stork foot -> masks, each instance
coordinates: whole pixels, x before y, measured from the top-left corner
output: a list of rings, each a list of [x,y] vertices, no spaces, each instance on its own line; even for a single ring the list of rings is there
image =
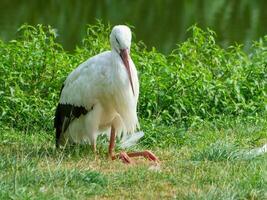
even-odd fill
[[[159,159],[154,155],[156,154],[154,154],[150,151],[148,150],[147,150],[140,152],[136,152],[128,153],[128,156],[131,157],[137,157],[142,156],[147,159],[151,161],[158,162],[159,162]]]
[[[130,158],[126,152],[121,152],[118,156],[118,158],[122,160],[123,163],[127,164],[131,164],[132,162]]]
[[[159,159],[154,155],[156,154],[154,154],[150,151],[149,150],[145,150],[143,153],[144,155],[143,156],[149,160],[151,161],[158,162],[159,162]]]
[[[118,159],[122,160],[123,163],[128,164],[132,163],[132,161],[126,152],[120,152],[119,154],[113,155],[108,156],[113,160]]]
[[[159,163],[159,159],[150,151],[148,150],[144,150],[146,151],[138,152],[129,152],[131,153],[122,152],[116,155],[117,156],[112,156],[112,160],[116,159],[117,158],[121,159],[123,163],[128,164],[130,164],[134,162],[131,159],[131,157],[139,157],[141,156],[147,159],[156,163]]]

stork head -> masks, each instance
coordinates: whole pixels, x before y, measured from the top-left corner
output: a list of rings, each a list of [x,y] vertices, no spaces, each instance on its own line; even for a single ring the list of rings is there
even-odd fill
[[[129,51],[130,51],[131,41],[131,32],[130,28],[124,25],[116,25],[118,26],[114,26],[111,32],[110,37],[111,48],[115,50],[116,52],[120,53],[121,50],[126,49]]]
[[[110,41],[112,50],[115,50],[120,56],[128,74],[129,79],[131,86],[133,94],[134,94],[134,90],[132,81],[131,72],[130,66],[129,63],[131,40],[131,32],[130,28],[124,25],[116,25],[118,26],[114,26],[111,32],[110,37]]]

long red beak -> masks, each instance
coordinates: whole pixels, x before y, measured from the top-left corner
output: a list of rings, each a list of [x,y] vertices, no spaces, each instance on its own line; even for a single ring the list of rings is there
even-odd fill
[[[120,56],[123,62],[125,67],[128,74],[128,75],[130,82],[133,94],[134,95],[135,95],[134,88],[133,89],[133,84],[132,80],[130,67],[129,62],[129,55],[127,49],[123,49],[121,50],[120,51]]]

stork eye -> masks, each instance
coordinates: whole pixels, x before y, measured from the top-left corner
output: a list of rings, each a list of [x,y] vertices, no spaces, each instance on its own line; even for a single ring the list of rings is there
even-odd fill
[[[117,38],[115,37],[116,40],[120,47],[120,44]]]

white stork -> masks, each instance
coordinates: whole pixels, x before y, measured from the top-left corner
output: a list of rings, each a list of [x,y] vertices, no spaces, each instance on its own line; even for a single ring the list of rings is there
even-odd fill
[[[139,83],[136,68],[130,56],[131,36],[131,31],[127,26],[121,25],[113,27],[110,37],[111,51],[106,51],[95,56],[82,63],[73,71],[69,74],[63,85],[61,90],[59,103],[56,110],[54,125],[56,129],[56,146],[66,144],[66,142],[79,143],[90,143],[95,153],[96,149],[96,140],[98,135],[104,131],[111,130],[110,137],[108,154],[111,159],[119,158],[126,163],[131,163],[130,157],[142,156],[150,160],[157,162],[157,157],[149,151],[135,152],[130,153],[122,152],[117,155],[113,153],[116,135],[123,133],[129,134],[133,133],[138,125],[137,110],[137,104],[139,93]]]

